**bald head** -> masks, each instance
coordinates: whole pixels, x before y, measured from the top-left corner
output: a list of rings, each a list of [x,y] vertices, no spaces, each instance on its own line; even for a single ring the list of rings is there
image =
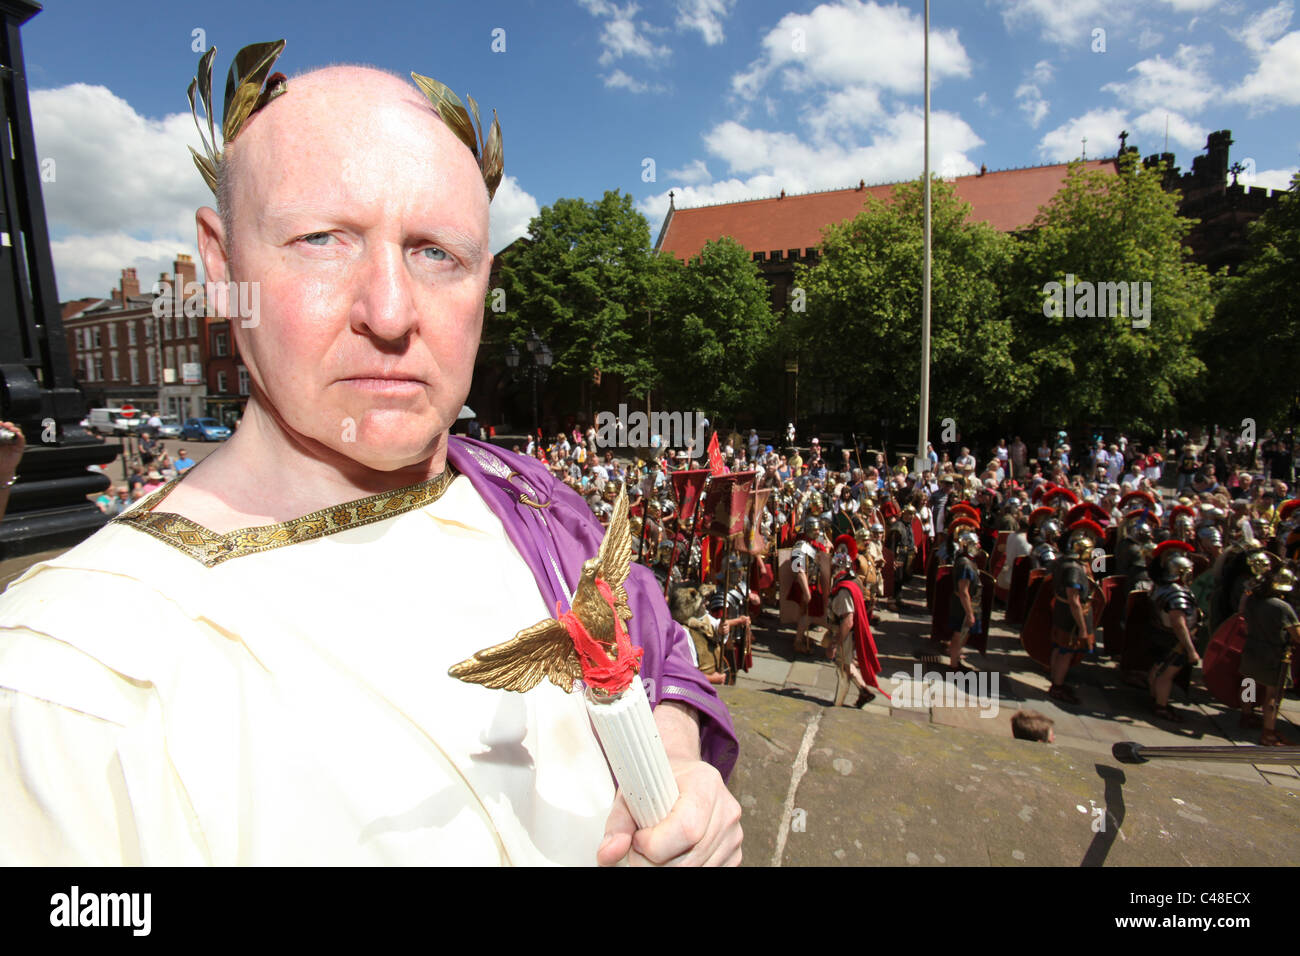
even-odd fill
[[[366,185],[393,173],[394,162],[414,163],[435,178],[446,181],[448,169],[461,174],[472,168],[482,192],[482,201],[469,189],[459,198],[486,219],[489,197],[472,153],[444,124],[430,103],[409,80],[391,72],[365,66],[330,66],[306,72],[288,80],[285,92],[248,120],[237,139],[225,147],[223,162],[218,165],[217,201],[229,254],[233,254],[241,209],[256,209],[266,193],[307,171],[326,172],[330,188],[374,194]],[[328,176],[331,160],[334,176]]]

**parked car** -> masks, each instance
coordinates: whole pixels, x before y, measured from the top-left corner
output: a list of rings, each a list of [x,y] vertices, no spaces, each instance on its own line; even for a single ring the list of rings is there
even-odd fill
[[[180,439],[182,436],[182,426],[178,416],[170,415],[161,417],[162,424],[158,431],[160,438]]]
[[[202,441],[224,441],[230,437],[232,431],[217,420],[212,418],[192,418],[185,421],[180,432],[180,438],[189,441],[195,440]]]

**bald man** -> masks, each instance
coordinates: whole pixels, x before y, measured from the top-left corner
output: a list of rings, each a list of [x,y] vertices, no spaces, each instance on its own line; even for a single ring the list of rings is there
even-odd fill
[[[739,808],[723,783],[737,755],[730,718],[698,670],[650,572],[635,564],[627,583],[633,642],[644,649],[642,676],[682,795],[667,820],[637,831],[594,735],[581,698],[545,682],[524,695],[452,680],[448,667],[569,606],[582,562],[596,553],[603,532],[580,499],[523,456],[448,434],[469,391],[490,267],[488,209],[495,182],[481,149],[453,132],[417,86],[376,69],[328,68],[269,84],[255,111],[209,159],[219,206],[197,211],[198,248],[210,283],[254,284],[257,314],[231,319],[251,388],[241,426],[226,443],[63,556],[30,568],[0,601],[0,862],[102,864],[616,864],[736,864],[740,857]]]

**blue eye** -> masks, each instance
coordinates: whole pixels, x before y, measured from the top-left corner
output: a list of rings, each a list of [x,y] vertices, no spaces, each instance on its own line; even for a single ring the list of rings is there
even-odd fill
[[[443,250],[437,247],[428,247],[421,251],[425,253],[432,253],[437,254],[429,257],[435,261],[444,261],[447,257],[447,253]]]
[[[302,240],[314,245],[324,245],[326,241],[332,237],[327,233],[314,233],[302,237]],[[313,240],[323,240],[318,242]]]

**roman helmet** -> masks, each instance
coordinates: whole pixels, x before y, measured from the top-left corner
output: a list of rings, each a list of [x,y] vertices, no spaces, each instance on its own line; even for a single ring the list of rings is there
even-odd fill
[[[1104,540],[1104,531],[1096,521],[1085,517],[1077,520],[1069,526],[1068,549],[1071,557],[1082,562],[1089,562],[1092,558],[1094,549]]]
[[[955,538],[955,543],[958,550],[967,556],[972,557],[980,551],[980,541],[978,535],[968,527],[964,527],[958,533]]]
[[[1294,589],[1296,582],[1296,575],[1289,567],[1281,566],[1271,576],[1270,583],[1272,591],[1279,594],[1290,594]]]
[[[1151,541],[1155,530],[1158,526],[1158,520],[1152,511],[1141,508],[1133,508],[1125,513],[1120,524],[1120,529],[1125,537],[1140,544]]]
[[[1170,534],[1172,539],[1183,541],[1190,541],[1194,536],[1195,511],[1189,506],[1180,505],[1171,509],[1169,522]]]
[[[831,565],[833,573],[838,574],[851,572],[855,565],[858,554],[858,545],[853,537],[843,533],[834,540],[835,548],[831,558]]]
[[[1262,548],[1249,552],[1246,558],[1246,563],[1252,575],[1256,578],[1262,579],[1266,576],[1272,567],[1273,563],[1268,552]]]
[[[616,478],[611,478],[606,481],[603,489],[601,495],[604,501],[612,505],[616,500],[623,487],[623,483],[622,479]]]
[[[1193,550],[1192,546],[1184,541],[1169,539],[1157,546],[1152,553],[1153,566],[1161,570],[1164,581],[1168,583],[1176,582],[1186,585],[1195,567],[1189,557]]]
[[[1156,506],[1155,496],[1150,492],[1142,490],[1132,490],[1121,496],[1119,503],[1120,510],[1126,514],[1136,511],[1147,511],[1153,513]]]

